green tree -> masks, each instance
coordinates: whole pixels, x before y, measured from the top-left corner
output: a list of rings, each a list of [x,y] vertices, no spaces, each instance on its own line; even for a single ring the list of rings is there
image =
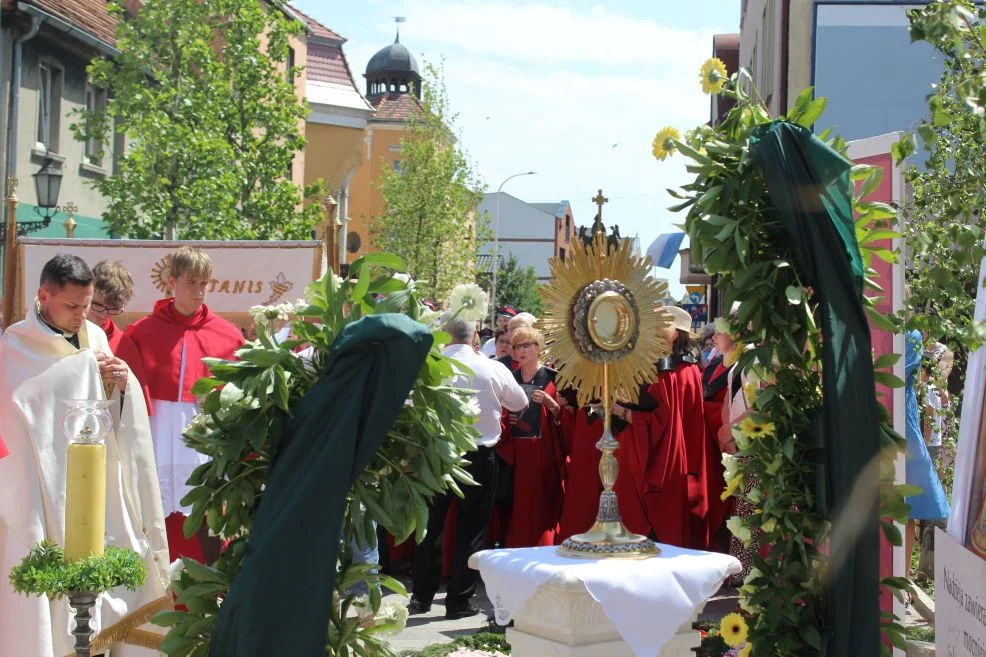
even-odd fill
[[[278,3],[264,3],[257,0],[146,0],[136,15],[127,14],[120,0],[110,0],[110,10],[118,18],[117,45],[122,53],[113,60],[97,59],[88,67],[91,83],[107,89],[110,98],[105,113],[84,113],[73,129],[78,140],[94,137],[104,146],[113,142],[113,132],[124,134],[128,144],[113,174],[92,183],[109,201],[104,218],[115,233],[134,238],[232,239],[307,238],[321,211],[317,202],[301,210],[303,201],[317,197],[320,185],[302,190],[288,179],[294,156],[304,147],[303,122],[308,110],[295,91],[293,79],[298,70],[288,70],[291,35],[300,35],[305,27],[278,10]]]
[[[539,286],[534,266],[521,267],[515,255],[511,254],[497,275],[497,285],[495,307],[500,307],[504,305],[511,305],[523,311],[529,312],[539,317],[543,314],[543,302],[537,291]]]
[[[385,167],[379,184],[386,206],[385,214],[372,220],[371,233],[376,247],[399,256],[405,261],[408,272],[433,299],[445,299],[455,284],[473,281],[478,245],[486,241],[489,221],[475,212],[485,188],[479,180],[454,135],[455,115],[450,108],[442,69],[429,64],[425,68],[422,103],[415,105],[400,146],[400,166],[396,169]]]

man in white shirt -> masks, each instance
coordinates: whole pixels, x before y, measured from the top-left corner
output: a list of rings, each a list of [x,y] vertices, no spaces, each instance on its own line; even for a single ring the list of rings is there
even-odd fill
[[[500,363],[475,352],[471,346],[475,330],[471,323],[457,319],[448,323],[444,329],[453,340],[443,353],[469,370],[456,376],[450,384],[456,387],[475,390],[480,412],[475,426],[480,433],[477,451],[466,456],[471,463],[466,469],[478,485],[461,487],[465,499],[460,499],[451,492],[433,499],[430,506],[427,533],[421,544],[416,547],[413,569],[413,594],[407,610],[413,614],[427,613],[441,582],[443,533],[447,512],[453,500],[457,501],[455,548],[451,561],[451,577],[445,600],[446,618],[454,619],[476,614],[478,610],[469,603],[477,584],[476,572],[470,569],[467,562],[472,553],[481,550],[492,511],[496,480],[495,447],[500,438],[500,422],[503,408],[513,412],[521,412],[528,404],[527,396],[508,369]]]

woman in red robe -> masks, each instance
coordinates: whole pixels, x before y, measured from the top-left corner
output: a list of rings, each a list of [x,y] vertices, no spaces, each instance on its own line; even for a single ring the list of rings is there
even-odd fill
[[[708,521],[710,536],[710,548],[720,552],[728,552],[729,535],[725,528],[725,521],[732,509],[732,498],[723,501],[721,497],[727,483],[724,479],[721,455],[724,450],[721,443],[723,434],[729,439],[729,427],[724,432],[723,408],[729,386],[729,380],[731,369],[727,363],[735,352],[735,347],[729,335],[717,330],[713,337],[719,355],[712,359],[703,373],[703,393],[709,456],[706,460],[709,508]],[[718,452],[719,458],[713,458]]]
[[[596,445],[603,432],[603,418],[589,406],[577,408],[574,391],[563,390],[558,396],[558,401],[563,407],[561,414],[561,433],[568,458],[566,470],[565,491],[557,539],[559,543],[572,536],[586,531],[595,523],[602,486],[599,475],[599,465],[601,454]]]
[[[520,327],[512,333],[511,340],[515,358],[520,365],[513,374],[528,394],[530,405],[523,413],[507,415],[506,429],[496,449],[506,463],[514,467],[512,506],[505,545],[510,548],[553,545],[557,530],[563,498],[564,458],[558,420],[561,408],[556,399],[557,394],[554,382],[555,371],[543,366],[539,359],[544,343],[542,334],[534,328]]]

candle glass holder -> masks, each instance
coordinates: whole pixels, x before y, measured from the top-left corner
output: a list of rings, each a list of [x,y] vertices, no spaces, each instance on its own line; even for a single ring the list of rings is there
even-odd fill
[[[106,453],[105,440],[112,428],[111,402],[92,400],[65,400],[67,409],[62,418],[62,429],[68,441],[68,450],[66,482],[65,531],[65,559],[69,562],[85,559],[91,556],[102,556],[104,551],[106,495]]]

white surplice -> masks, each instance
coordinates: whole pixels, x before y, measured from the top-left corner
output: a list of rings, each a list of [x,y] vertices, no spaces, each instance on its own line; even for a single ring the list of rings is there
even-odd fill
[[[88,321],[79,334],[80,350],[43,323],[32,308],[27,319],[8,328],[0,338],[0,431],[11,454],[0,461],[0,656],[67,657],[73,653],[72,616],[66,599],[55,601],[15,594],[6,574],[38,543],[46,538],[63,546],[68,442],[60,426],[66,409],[61,399],[107,399],[94,352],[112,353],[103,330]],[[156,613],[173,606],[167,583],[168,547],[146,407],[141,389],[132,373],[127,379],[123,403],[114,405],[114,431],[107,439],[106,544],[131,549],[140,554],[147,569],[147,581],[137,593],[118,588],[100,595],[91,625],[97,631],[92,647],[98,652],[110,645],[114,657],[134,657],[160,654],[148,648],[159,644],[163,630],[146,623]],[[110,400],[121,401],[120,389],[114,388]]]

